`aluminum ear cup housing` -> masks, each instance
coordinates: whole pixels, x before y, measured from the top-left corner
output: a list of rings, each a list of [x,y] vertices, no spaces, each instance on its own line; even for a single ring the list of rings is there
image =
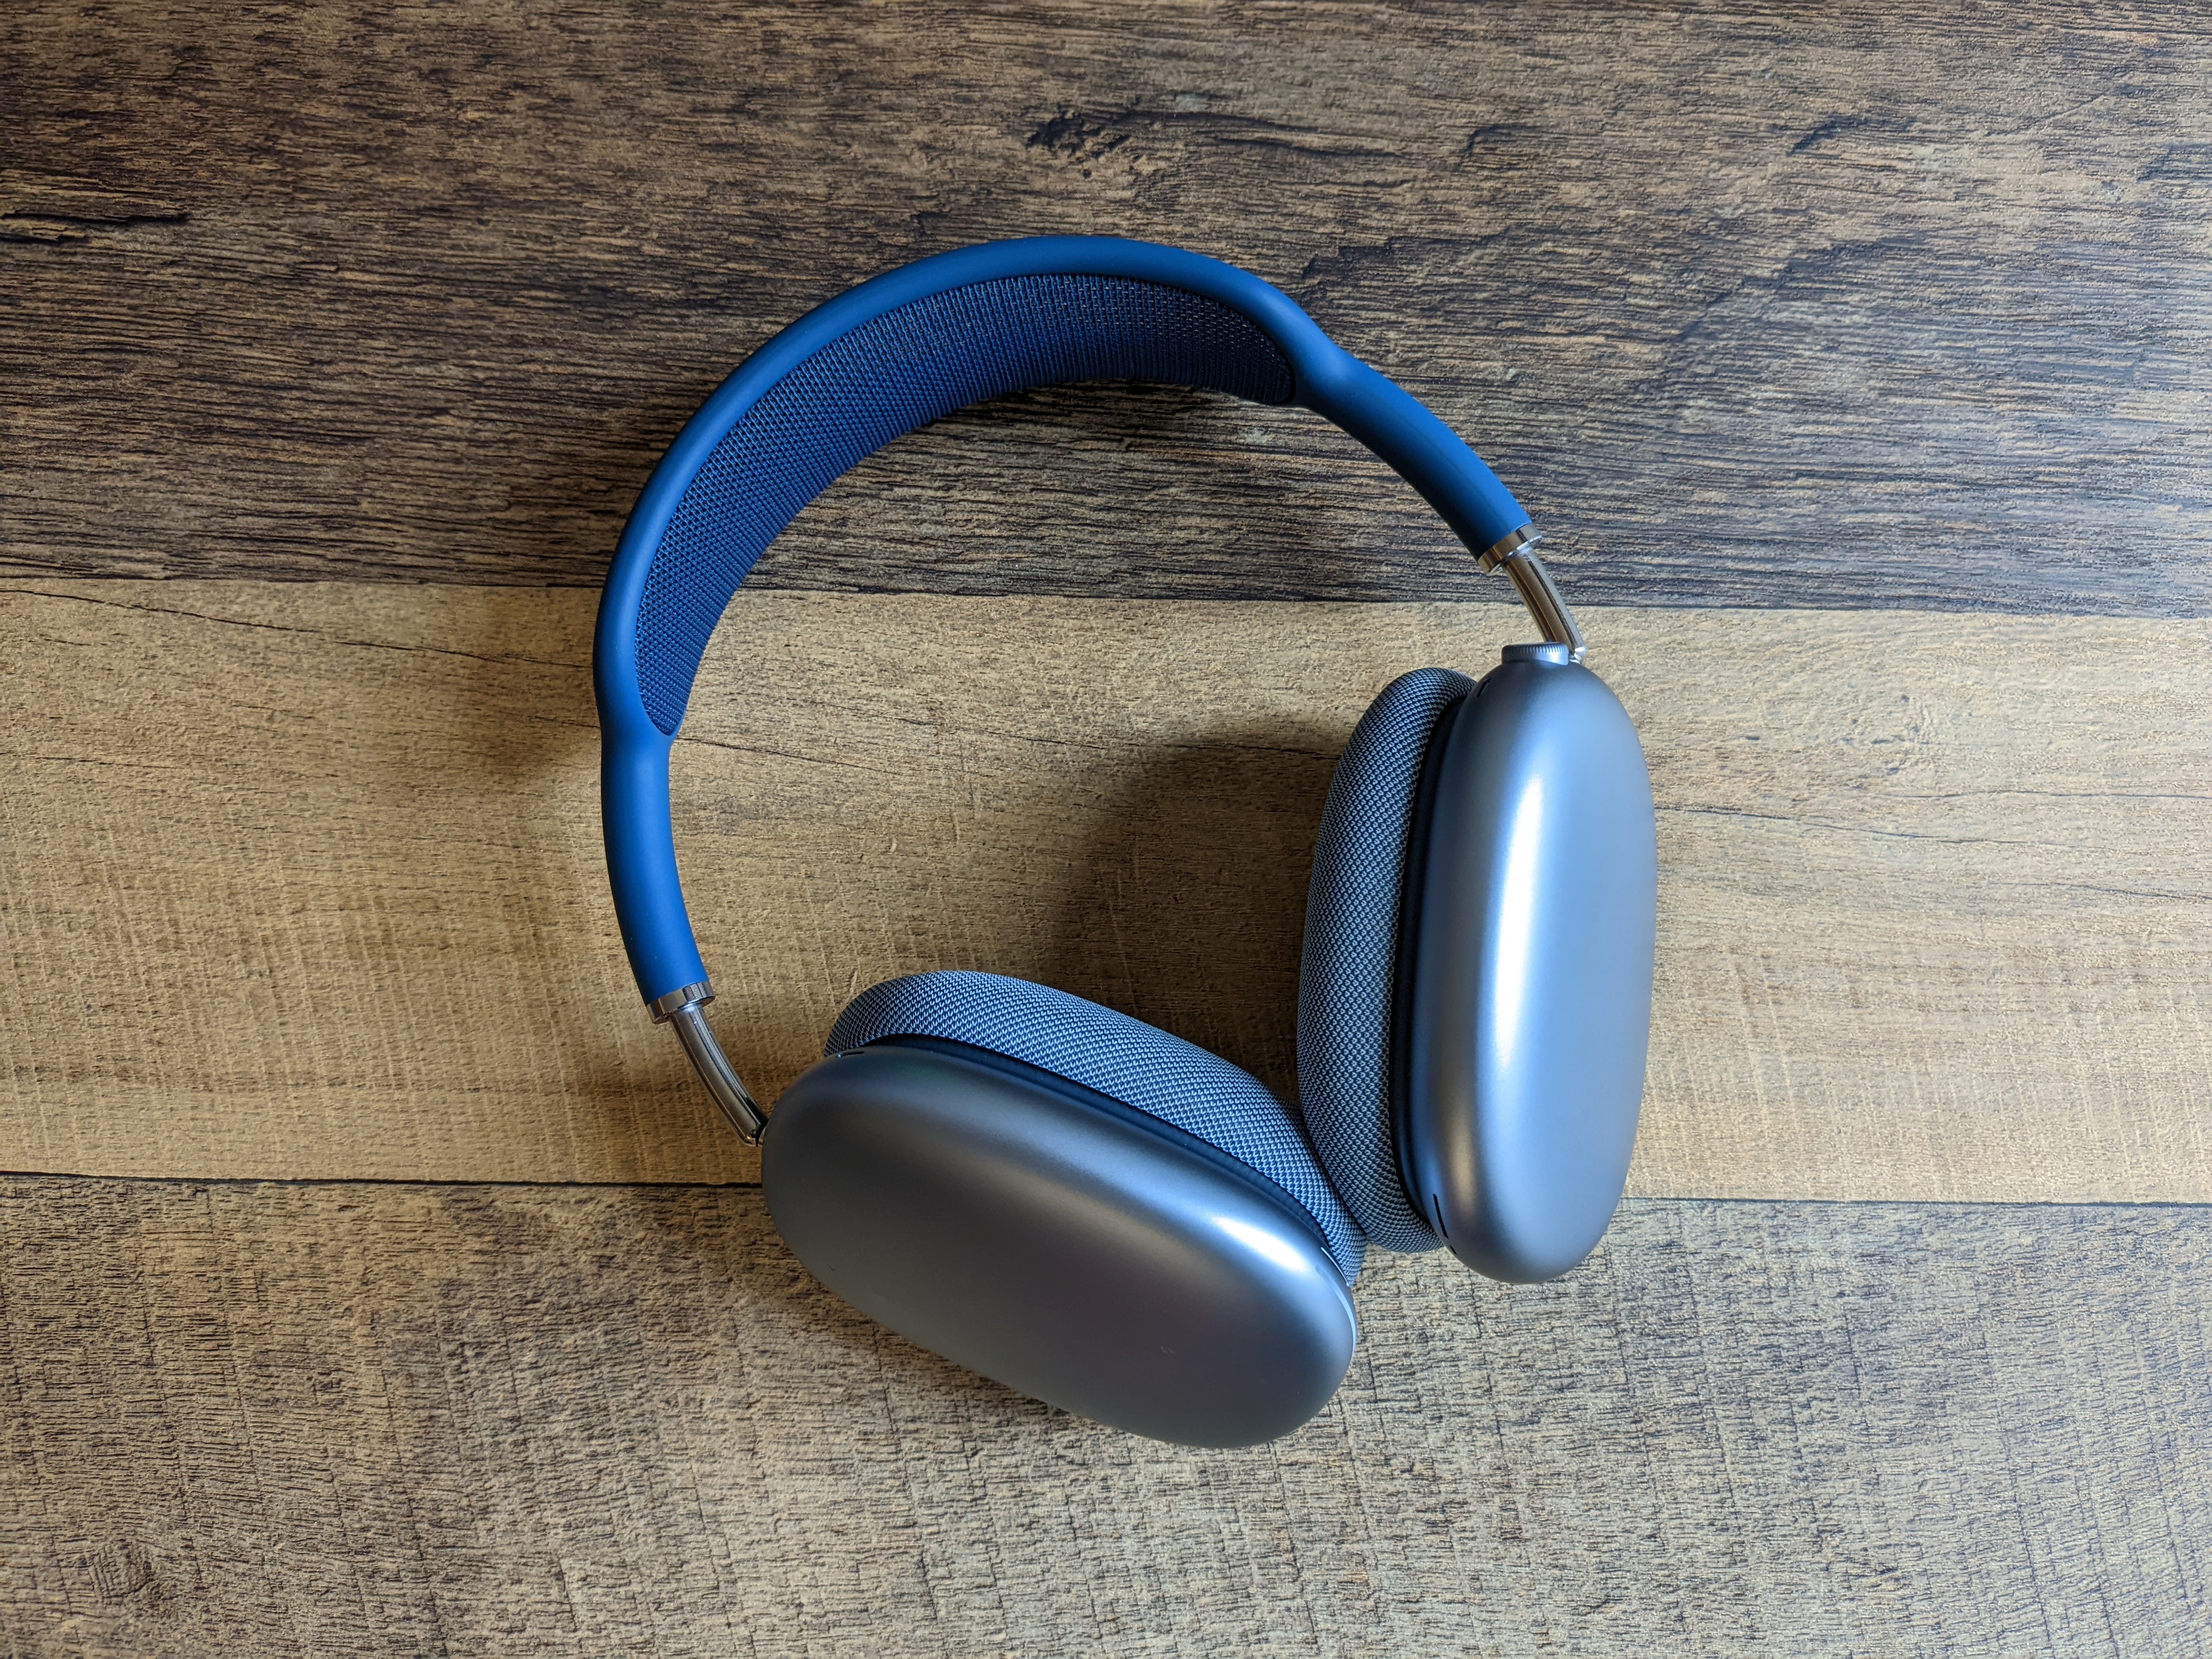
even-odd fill
[[[1292,1430],[1322,1409],[1346,1373],[1358,1334],[1348,1289],[1318,1228],[1288,1196],[1224,1154],[1144,1113],[1017,1060],[955,1042],[890,1038],[824,1060],[781,1095],[763,1142],[763,1182],[775,1224],[798,1257],[826,1287],[878,1322],[963,1366],[1085,1418],[1158,1439],[1212,1448],[1257,1443]]]
[[[1642,1100],[1651,1002],[1656,882],[1656,827],[1648,771],[1632,723],[1612,692],[1561,645],[1508,647],[1505,659],[1445,720],[1432,742],[1404,897],[1393,1097],[1396,1142],[1408,1199],[1464,1263],[1495,1278],[1522,1282],[1551,1279],[1578,1264],[1598,1243],[1623,1191]]]

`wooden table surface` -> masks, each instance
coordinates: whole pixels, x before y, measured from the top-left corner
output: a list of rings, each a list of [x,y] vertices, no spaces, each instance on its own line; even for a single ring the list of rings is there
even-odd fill
[[[2212,1643],[2212,23],[2194,6],[949,5],[544,8],[13,6],[0,21],[0,1652],[9,1654],[2191,1654]],[[595,583],[652,461],[711,387],[776,327],[863,276],[973,240],[1062,231],[1182,242],[1257,270],[1468,434],[1522,496],[1651,757],[1663,860],[1658,1013],[1632,1196],[1596,1258],[1552,1286],[1499,1287],[1434,1258],[1377,1257],[1358,1290],[1364,1347],[1330,1409],[1269,1447],[1201,1454],[1131,1440],[1012,1397],[872,1328],[819,1290],[775,1240],[756,1180],[629,986],[600,872],[588,654]],[[716,636],[677,759],[679,838],[726,1042],[770,1091],[805,1066],[846,997],[890,973],[959,965],[1038,976],[1206,1042],[1287,1091],[1303,883],[1329,768],[1364,702],[1406,667],[1482,665],[1524,625],[1407,489],[1312,416],[1142,386],[1037,392],[958,414],[864,462],[775,545]]]

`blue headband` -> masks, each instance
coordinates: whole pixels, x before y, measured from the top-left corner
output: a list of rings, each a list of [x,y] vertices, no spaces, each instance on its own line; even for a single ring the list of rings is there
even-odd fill
[[[1476,454],[1415,398],[1340,349],[1286,295],[1253,276],[1215,260],[1168,246],[1109,238],[1060,237],[992,243],[926,258],[872,280],[812,310],[753,353],[685,426],[647,482],[620,540],[597,621],[593,673],[603,745],[602,801],[609,869],[624,945],[641,994],[658,1018],[681,1012],[687,1048],[704,1029],[695,1007],[711,994],[679,886],[670,811],[669,757],[697,669],[715,624],[758,555],[807,502],[860,459],[896,436],[975,401],[1030,387],[1088,380],[1152,379],[1310,408],[1341,427],[1410,482],[1487,568],[1504,563],[1549,637],[1580,643],[1528,550],[1536,539],[1527,514]]]

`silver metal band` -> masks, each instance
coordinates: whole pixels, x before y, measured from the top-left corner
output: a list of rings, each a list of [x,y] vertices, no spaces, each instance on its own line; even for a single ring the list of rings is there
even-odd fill
[[[703,981],[682,987],[647,1005],[655,1023],[665,1023],[684,1008],[713,1001],[714,995],[709,982]]]
[[[1499,564],[1522,553],[1524,550],[1531,549],[1542,540],[1542,533],[1531,524],[1523,526],[1505,536],[1478,556],[1480,566],[1486,572],[1494,571]]]
[[[725,1055],[703,1016],[703,1004],[714,1000],[710,983],[703,981],[668,994],[647,1005],[656,1023],[672,1024],[687,1054],[708,1091],[740,1138],[750,1145],[757,1145],[768,1120]]]
[[[1565,645],[1572,662],[1582,662],[1588,647],[1564,600],[1533,550],[1542,536],[1531,526],[1523,526],[1479,555],[1479,562],[1486,572],[1503,568],[1547,642]]]

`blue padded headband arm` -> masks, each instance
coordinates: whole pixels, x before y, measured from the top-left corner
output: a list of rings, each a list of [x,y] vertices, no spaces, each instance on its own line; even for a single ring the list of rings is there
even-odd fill
[[[636,626],[654,557],[693,480],[751,407],[793,370],[846,335],[899,307],[969,285],[1015,276],[1066,276],[1127,278],[1198,294],[1243,315],[1270,339],[1291,368],[1294,401],[1316,410],[1365,445],[1413,485],[1472,551],[1486,554],[1526,532],[1529,517],[1475,453],[1419,402],[1338,347],[1287,295],[1260,279],[1215,259],[1163,246],[1110,238],[1053,237],[993,243],[928,258],[878,276],[817,307],[762,346],[714,392],[679,434],[651,477],[624,529],[599,612],[593,671],[603,738],[603,809],[611,878],[625,948],[646,1000],[659,1006],[707,981],[680,890],[670,818],[668,764],[673,738],[656,726],[640,693]]]

